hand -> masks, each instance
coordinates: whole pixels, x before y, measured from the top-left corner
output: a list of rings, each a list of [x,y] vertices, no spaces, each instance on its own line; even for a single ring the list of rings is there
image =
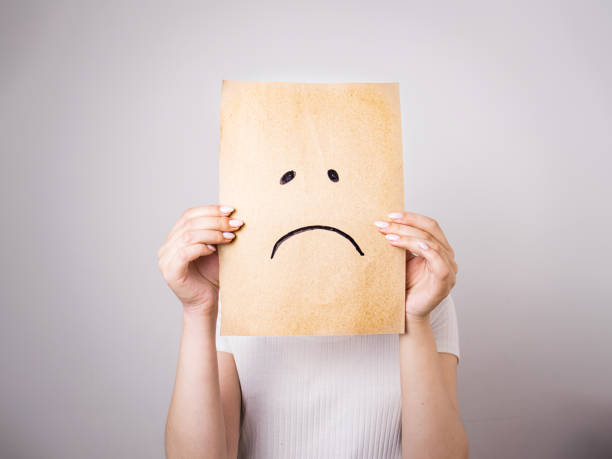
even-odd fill
[[[182,303],[186,310],[204,313],[217,313],[219,281],[219,264],[215,244],[223,244],[230,243],[235,237],[234,231],[242,227],[243,221],[228,216],[235,210],[228,206],[209,205],[191,208],[185,211],[176,223],[168,235],[165,242],[158,252],[158,266],[165,280]]]
[[[389,221],[376,221],[375,225],[391,244],[406,250],[406,319],[419,319],[428,318],[430,312],[448,295],[455,284],[458,268],[454,258],[454,252],[437,222],[429,217],[409,212],[394,212],[389,214]]]

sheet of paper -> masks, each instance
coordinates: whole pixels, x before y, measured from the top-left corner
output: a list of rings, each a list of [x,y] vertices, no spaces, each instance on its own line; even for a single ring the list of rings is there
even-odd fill
[[[246,222],[232,243],[217,245],[220,261],[220,307],[222,335],[324,335],[404,333],[405,251],[388,243],[373,224],[375,220],[385,219],[388,213],[404,209],[403,171],[399,85],[395,83],[362,83],[328,84],[224,81],[222,86],[220,156],[220,204],[236,207],[234,215]]]

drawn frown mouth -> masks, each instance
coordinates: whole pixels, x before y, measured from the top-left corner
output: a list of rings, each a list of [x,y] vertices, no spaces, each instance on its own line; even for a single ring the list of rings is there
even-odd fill
[[[319,229],[322,230],[326,230],[334,232],[342,236],[348,240],[354,247],[359,254],[363,256],[364,254],[360,247],[352,237],[343,231],[337,228],[331,226],[319,225],[310,225],[297,228],[287,233],[277,240],[273,248],[270,259],[272,259],[279,246],[286,240],[291,237],[295,235],[306,231]]]

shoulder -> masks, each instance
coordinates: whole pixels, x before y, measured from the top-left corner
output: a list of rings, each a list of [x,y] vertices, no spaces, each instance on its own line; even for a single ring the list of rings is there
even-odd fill
[[[219,309],[218,313],[216,325],[216,347],[217,351],[229,353],[233,353],[232,348],[231,341],[229,336],[222,336],[220,333],[220,311]],[[220,303],[218,307],[220,308]]]
[[[459,359],[460,355],[459,342],[459,336],[457,314],[453,297],[449,293],[430,314],[430,321],[434,334],[438,351],[453,354]]]

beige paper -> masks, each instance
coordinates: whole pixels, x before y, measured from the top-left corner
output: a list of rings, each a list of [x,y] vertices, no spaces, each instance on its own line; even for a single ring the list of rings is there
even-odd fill
[[[235,206],[235,215],[246,223],[232,243],[219,245],[221,335],[323,335],[404,333],[405,251],[389,244],[375,226],[373,221],[385,219],[388,213],[403,209],[403,172],[399,86],[393,83],[304,84],[224,81],[222,90],[220,156],[220,204]]]

